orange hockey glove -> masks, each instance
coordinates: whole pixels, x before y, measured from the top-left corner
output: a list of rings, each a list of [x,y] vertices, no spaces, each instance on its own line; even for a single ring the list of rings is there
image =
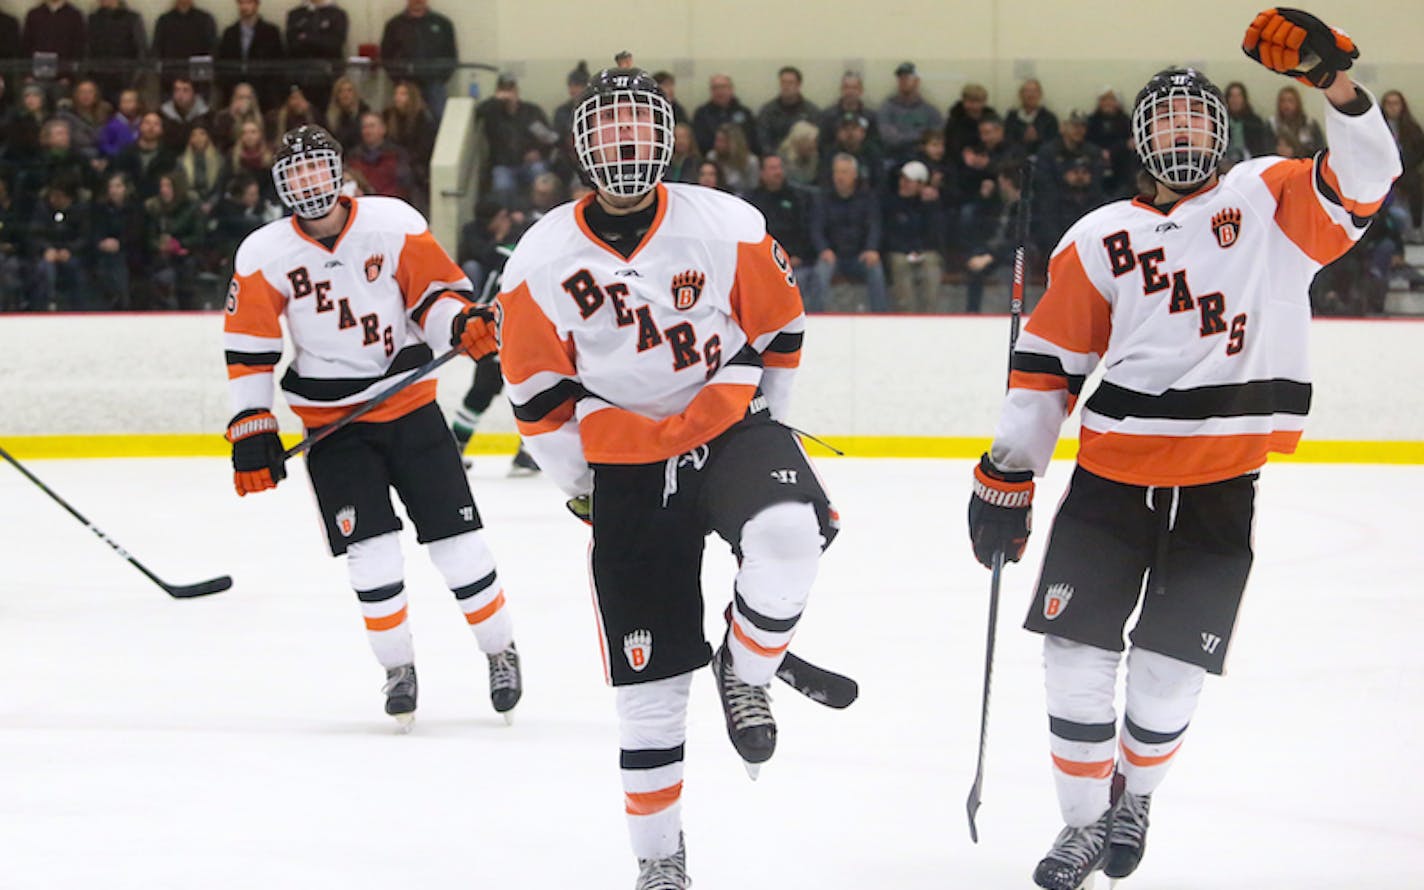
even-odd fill
[[[495,354],[498,350],[496,321],[494,312],[485,306],[469,305],[452,320],[451,346],[455,348],[463,348],[473,359],[477,360]]]
[[[1258,14],[1246,30],[1242,46],[1244,53],[1266,67],[1317,88],[1328,88],[1335,80],[1338,72],[1349,69],[1360,54],[1352,39],[1342,32],[1332,28],[1309,13],[1289,8],[1272,8]]]
[[[229,423],[226,438],[232,445],[232,458],[235,488],[239,496],[274,488],[286,475],[283,447],[278,432],[277,420],[271,412],[263,409],[249,409],[236,415]]]
[[[1017,562],[1023,556],[1031,529],[1031,508],[1034,489],[1033,474],[1029,471],[1000,471],[985,453],[974,472],[973,487],[968,510],[968,522],[972,547],[977,560],[986,567],[992,567],[995,553],[1002,552],[1006,562]]]

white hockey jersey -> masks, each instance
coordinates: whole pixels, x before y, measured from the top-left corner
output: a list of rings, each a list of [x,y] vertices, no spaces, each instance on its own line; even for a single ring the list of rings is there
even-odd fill
[[[499,305],[502,366],[520,432],[537,460],[567,491],[578,493],[589,489],[588,463],[638,464],[662,461],[711,440],[743,417],[760,386],[771,401],[772,416],[783,417],[791,372],[798,364],[804,321],[801,299],[786,253],[767,233],[760,212],[734,196],[695,185],[659,185],[658,209],[651,228],[627,260],[590,232],[583,214],[593,197],[554,209],[524,235],[505,268]]]
[[[281,317],[285,315],[295,355],[281,382],[287,401],[309,429],[329,423],[398,381],[433,357],[426,339],[443,349],[449,340],[450,323],[468,300],[452,291],[470,292],[472,284],[432,235],[420,213],[399,199],[383,197],[341,198],[351,209],[347,223],[331,249],[305,235],[293,217],[271,222],[249,235],[237,249],[226,307],[224,344],[234,411],[271,407],[273,370],[283,351]],[[435,399],[434,379],[419,382],[363,417],[367,423],[397,418]]]
[[[1401,171],[1398,153],[1378,107],[1349,117],[1325,102],[1329,149],[1310,159],[1259,158],[1236,165],[1218,183],[1183,198],[1165,214],[1142,200],[1119,201],[1087,214],[1065,234],[1050,259],[1048,289],[1026,325],[1013,356],[1010,387],[995,434],[990,458],[1002,469],[1045,472],[1064,419],[1072,409],[1085,379],[1101,360],[1107,365],[1102,381],[1084,406],[1078,463],[1095,474],[1127,484],[1152,486],[1206,484],[1259,469],[1270,452],[1294,452],[1312,399],[1308,362],[1309,286],[1317,270],[1345,253],[1362,234]]]

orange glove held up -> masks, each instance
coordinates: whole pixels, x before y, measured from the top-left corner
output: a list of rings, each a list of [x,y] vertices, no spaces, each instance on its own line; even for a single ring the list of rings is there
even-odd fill
[[[1272,8],[1258,14],[1246,30],[1242,48],[1246,55],[1273,71],[1293,77],[1305,84],[1322,89],[1327,88],[1334,82],[1338,72],[1349,69],[1360,54],[1351,38],[1304,11],[1287,8]]]

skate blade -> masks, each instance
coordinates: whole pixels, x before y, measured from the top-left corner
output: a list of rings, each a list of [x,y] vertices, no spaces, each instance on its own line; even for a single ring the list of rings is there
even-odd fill
[[[1095,878],[1096,872],[1089,874],[1084,881],[1084,882],[1079,885],[1079,890],[1093,890],[1095,882]]]
[[[414,712],[392,715],[397,724],[397,732],[400,734],[407,734],[413,729]]]
[[[512,726],[514,722],[514,710],[512,709],[509,711],[503,712],[501,715],[504,721],[507,726]]]
[[[755,781],[758,779],[762,764],[743,761],[743,764],[746,771],[751,780]]]

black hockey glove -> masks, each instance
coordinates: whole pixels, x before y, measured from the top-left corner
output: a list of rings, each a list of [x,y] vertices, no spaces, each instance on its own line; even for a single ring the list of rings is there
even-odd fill
[[[1340,71],[1348,70],[1359,55],[1359,51],[1349,36],[1332,28],[1311,14],[1292,8],[1272,8],[1259,13],[1247,28],[1242,47],[1246,55],[1273,71],[1290,76],[1311,86],[1323,89],[1331,85]]]
[[[973,490],[968,509],[968,524],[972,547],[977,560],[986,567],[992,567],[995,553],[1002,552],[1007,562],[1017,562],[1023,555],[1031,529],[1031,507],[1034,490],[1033,474],[1029,471],[1006,472],[997,469],[986,453],[974,471]]]
[[[471,304],[464,309],[452,320],[451,331],[451,347],[456,348],[463,348],[473,359],[478,360],[497,353],[498,349],[496,318],[495,313],[485,306]]]
[[[273,413],[264,409],[248,409],[234,416],[228,426],[226,437],[232,445],[232,459],[235,489],[240,496],[273,488],[286,477],[284,449],[278,434],[278,425]]]

